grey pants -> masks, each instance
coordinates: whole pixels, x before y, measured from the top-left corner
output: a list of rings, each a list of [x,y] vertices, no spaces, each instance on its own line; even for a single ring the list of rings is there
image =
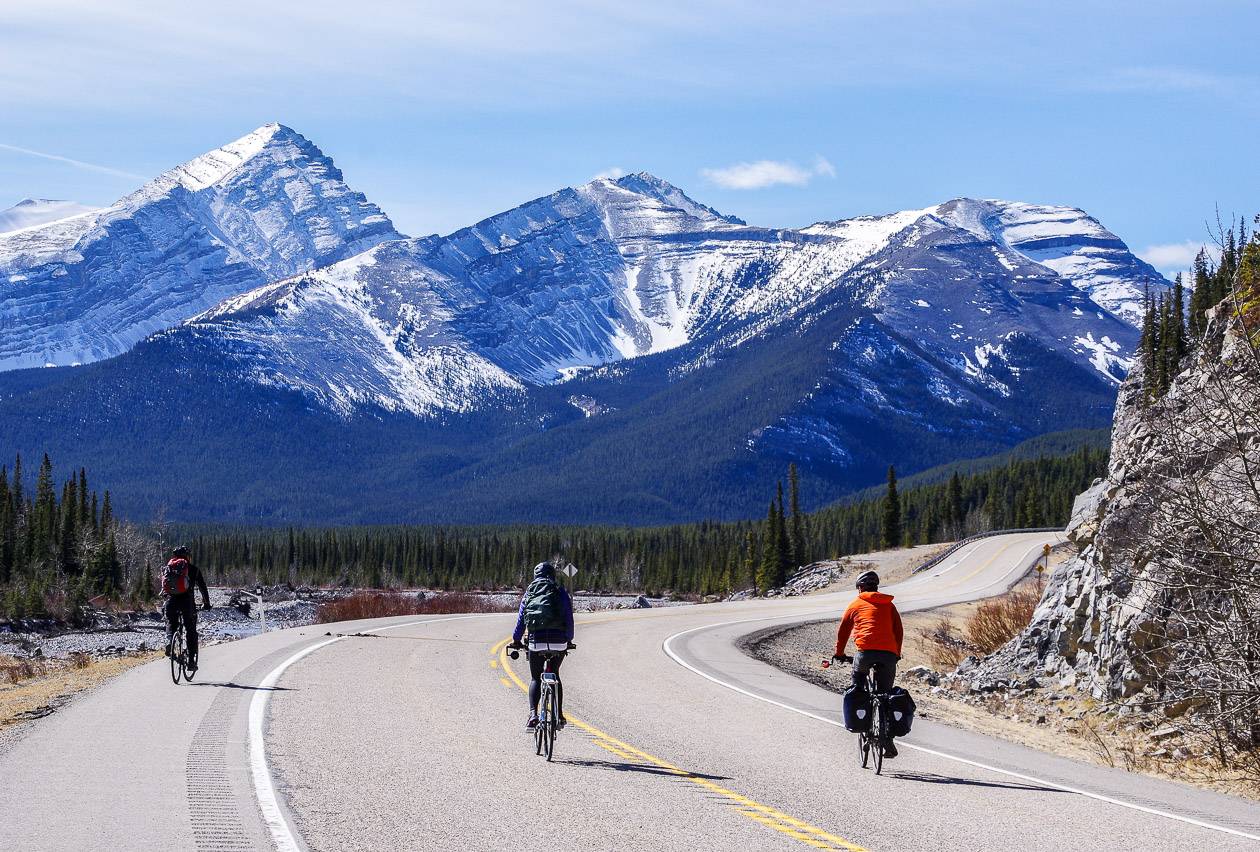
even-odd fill
[[[893,687],[898,659],[897,655],[890,651],[876,650],[859,650],[855,652],[852,674],[854,684],[863,685],[868,671],[874,668],[878,691],[886,693]]]

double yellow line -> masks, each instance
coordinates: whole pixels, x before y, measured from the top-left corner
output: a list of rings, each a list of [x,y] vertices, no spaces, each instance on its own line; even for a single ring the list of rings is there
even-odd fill
[[[753,800],[631,745],[567,713],[567,723],[589,734],[594,743],[610,753],[622,759],[643,761],[719,797],[726,800],[730,808],[743,816],[815,848],[853,852],[866,852],[863,848],[827,831],[797,819],[781,811]],[[499,678],[503,684],[510,687],[513,683],[525,692],[529,688],[516,674],[510,666],[506,647],[510,640],[505,639],[491,647],[491,667],[500,669],[508,676]]]

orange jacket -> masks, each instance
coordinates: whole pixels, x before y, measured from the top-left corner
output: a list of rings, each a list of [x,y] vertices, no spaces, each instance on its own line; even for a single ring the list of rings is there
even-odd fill
[[[857,649],[862,651],[877,650],[890,651],[900,656],[903,638],[903,627],[898,611],[892,603],[893,596],[878,592],[863,591],[848,607],[840,623],[837,634],[836,656],[842,656],[851,634]]]

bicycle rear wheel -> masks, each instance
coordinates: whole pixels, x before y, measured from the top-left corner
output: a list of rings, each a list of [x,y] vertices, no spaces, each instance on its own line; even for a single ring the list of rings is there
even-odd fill
[[[871,746],[873,754],[873,771],[878,775],[882,773],[884,742],[886,741],[887,725],[885,710],[882,696],[876,696],[872,708],[872,723],[871,736],[874,740]]]

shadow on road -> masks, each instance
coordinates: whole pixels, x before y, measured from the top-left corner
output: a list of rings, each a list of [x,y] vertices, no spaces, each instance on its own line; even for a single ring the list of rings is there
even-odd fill
[[[682,774],[648,764],[617,761],[597,760],[557,759],[553,762],[560,764],[565,764],[577,767],[607,769],[619,772],[632,772],[677,778],[684,778],[691,777],[714,781],[731,780],[728,776],[712,775],[695,772],[687,772]]]
[[[223,682],[201,681],[199,682],[188,682],[187,685],[197,687],[209,687],[224,688],[257,691],[292,691],[292,688],[280,687],[265,687],[254,685],[244,685],[233,682]]]
[[[1063,793],[1067,791],[1055,788],[1031,784],[985,781],[955,777],[923,772],[892,772],[887,777],[924,783],[960,785],[981,787],[1044,792]]]

